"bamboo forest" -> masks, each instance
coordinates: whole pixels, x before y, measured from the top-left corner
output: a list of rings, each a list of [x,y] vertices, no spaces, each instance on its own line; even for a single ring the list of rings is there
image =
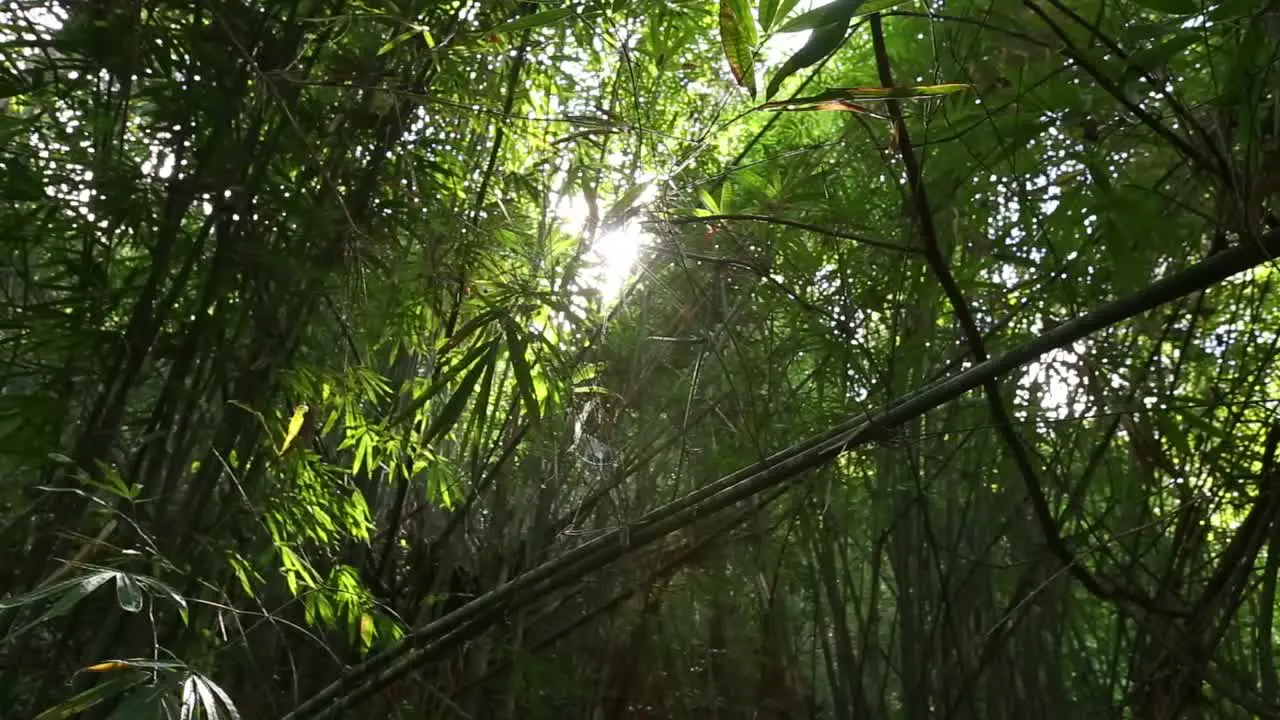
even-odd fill
[[[0,719],[869,720],[1280,720],[1280,208],[1280,0],[0,0]]]

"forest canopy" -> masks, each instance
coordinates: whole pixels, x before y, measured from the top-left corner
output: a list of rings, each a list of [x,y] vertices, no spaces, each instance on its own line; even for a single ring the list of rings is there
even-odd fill
[[[1280,0],[5,0],[0,5],[0,714],[3,718],[674,718],[761,719],[1280,718],[1276,579],[1280,578],[1280,304],[1270,294],[1280,242]]]

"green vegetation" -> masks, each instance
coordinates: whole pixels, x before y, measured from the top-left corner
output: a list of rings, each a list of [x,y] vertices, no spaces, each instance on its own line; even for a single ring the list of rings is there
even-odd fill
[[[1280,250],[1274,203],[1280,190],[1280,0],[557,0],[6,0],[0,9],[0,710],[3,718],[546,718],[871,719],[1280,718],[1276,615],[1280,552],[1280,302],[1270,261]]]

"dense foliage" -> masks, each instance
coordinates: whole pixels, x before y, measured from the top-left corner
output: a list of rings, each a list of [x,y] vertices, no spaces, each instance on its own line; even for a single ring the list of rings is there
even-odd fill
[[[1280,184],[1280,1],[1261,0],[614,0],[7,0],[0,9],[0,710],[2,717],[859,718],[1279,718],[1280,434],[1280,305],[1269,260],[1280,248],[1273,207]]]

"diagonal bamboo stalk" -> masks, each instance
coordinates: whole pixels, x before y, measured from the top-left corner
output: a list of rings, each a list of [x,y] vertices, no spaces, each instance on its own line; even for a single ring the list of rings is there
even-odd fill
[[[536,568],[434,622],[407,634],[400,644],[365,661],[284,716],[284,720],[333,718],[398,678],[472,637],[513,606],[554,588],[563,587],[616,560],[683,527],[831,461],[850,450],[874,441],[891,429],[943,405],[1050,352],[1069,345],[1116,324],[1261,265],[1280,252],[1280,229],[1265,233],[1258,243],[1239,244],[1074,320],[1056,326],[1029,343],[918,390],[871,417],[860,415],[777,453],[762,462],[748,466],[641,517],[625,531],[612,531]]]

